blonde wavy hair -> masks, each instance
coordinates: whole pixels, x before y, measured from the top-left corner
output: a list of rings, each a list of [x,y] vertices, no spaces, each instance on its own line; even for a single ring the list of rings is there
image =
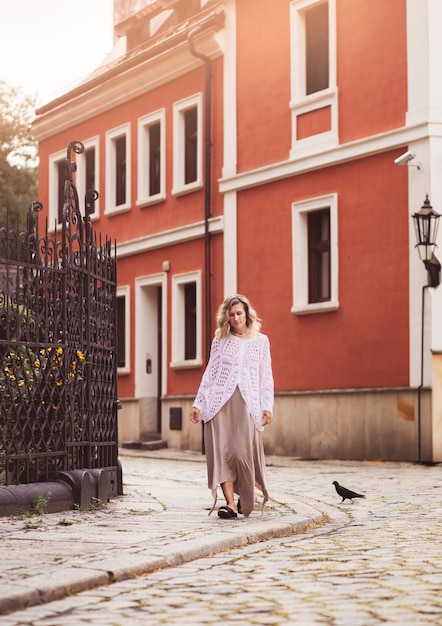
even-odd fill
[[[215,332],[215,336],[219,339],[225,338],[229,336],[231,329],[229,319],[229,314],[233,305],[242,304],[246,314],[246,324],[249,330],[253,332],[259,332],[261,328],[261,320],[252,306],[249,300],[242,294],[236,294],[226,298],[217,311],[216,320],[218,327]]]

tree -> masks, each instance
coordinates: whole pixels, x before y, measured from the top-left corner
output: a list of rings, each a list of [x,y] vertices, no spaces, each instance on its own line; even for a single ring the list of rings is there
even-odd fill
[[[8,213],[13,224],[17,223],[22,230],[26,227],[26,217],[28,209],[32,201],[37,199],[36,142],[32,135],[31,124],[35,109],[35,100],[23,94],[20,89],[12,87],[0,80],[0,227],[5,226]]]

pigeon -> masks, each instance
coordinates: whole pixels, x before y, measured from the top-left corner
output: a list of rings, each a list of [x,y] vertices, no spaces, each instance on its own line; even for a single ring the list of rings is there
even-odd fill
[[[360,494],[350,490],[340,485],[337,481],[333,481],[333,483],[332,483],[335,487],[337,494],[342,497],[342,499],[341,503],[345,501],[347,499],[351,500],[353,502],[354,497],[355,498],[365,498],[365,495]]]

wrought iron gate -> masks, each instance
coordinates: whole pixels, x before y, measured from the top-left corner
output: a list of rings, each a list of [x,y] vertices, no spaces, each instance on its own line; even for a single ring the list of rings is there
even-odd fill
[[[99,194],[94,190],[86,192],[84,217],[81,213],[73,175],[77,166],[71,159],[72,151],[80,155],[85,147],[79,142],[73,142],[68,146],[65,172],[63,217],[50,236],[47,221],[44,235],[39,235],[36,214],[42,207],[38,202],[33,203],[29,211],[27,232],[20,232],[6,223],[0,230],[0,484],[9,485],[49,481],[66,472],[84,469],[117,468],[118,460],[117,416],[116,295],[116,266],[115,243],[94,234],[90,220],[91,209]]]

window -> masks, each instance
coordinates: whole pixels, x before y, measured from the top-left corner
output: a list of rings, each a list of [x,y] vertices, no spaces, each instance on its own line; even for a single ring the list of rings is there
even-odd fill
[[[184,112],[184,164],[185,166],[184,181],[186,185],[195,182],[197,178],[198,152],[197,111],[197,107],[192,107]]]
[[[184,341],[185,349],[185,353],[184,357],[186,361],[196,359],[197,353],[197,313],[196,309],[197,305],[196,283],[194,282],[184,283],[184,321],[185,337]]]
[[[138,195],[137,204],[140,205],[165,200],[165,112],[162,110],[146,116],[138,120]]]
[[[332,194],[292,204],[293,283],[293,303],[292,312],[299,314],[312,313],[337,309],[339,305],[338,298],[338,271],[337,194]]]
[[[160,132],[160,123],[154,123],[149,128],[149,196],[154,196],[160,192],[161,174],[161,155]]]
[[[173,276],[172,281],[173,297],[172,316],[172,367],[179,368],[202,366],[202,353],[201,284],[201,271]]]
[[[328,3],[323,3],[305,11],[305,46],[306,68],[306,95],[311,94],[329,88],[329,37],[328,14]]]
[[[95,166],[96,166],[95,155],[95,147],[93,146],[86,149],[85,154],[85,167],[86,171],[85,175],[86,181],[86,190],[93,189],[97,188],[96,187]]]
[[[308,302],[310,303],[326,301],[330,299],[330,209],[309,212],[307,216],[308,226],[308,273],[309,293]]]
[[[106,133],[106,208],[105,213],[116,213],[130,209],[130,183],[131,179],[130,142],[130,124],[125,125]]]
[[[63,211],[64,201],[65,164],[66,155],[66,151],[61,151],[49,156],[49,196],[48,219],[48,224],[50,232],[54,232],[55,223],[57,223],[57,227],[61,227]]]
[[[117,296],[117,353],[118,359],[117,363],[119,368],[126,366],[126,344],[125,337],[126,319],[125,310],[126,304],[125,300],[126,300],[125,296]]]
[[[73,155],[76,163],[76,171],[74,174],[74,183],[77,188],[80,212],[84,216],[85,208],[85,192],[90,189],[95,189],[100,192],[98,188],[99,182],[99,138],[95,137],[88,140],[83,141],[84,149],[83,153]],[[64,200],[64,188],[66,172],[66,150],[61,152],[51,155],[49,159],[49,228],[52,233],[56,220],[59,228],[61,225],[63,216]],[[99,199],[97,199],[93,205],[94,212],[90,215],[94,218],[99,216]]]
[[[56,217],[58,224],[61,224],[63,220],[64,198],[66,167],[65,160],[56,163],[57,171],[57,208]]]
[[[127,187],[126,174],[127,163],[126,160],[126,136],[124,135],[115,139],[115,191],[116,207],[126,204],[126,185]]]
[[[92,190],[96,190],[100,195],[99,182],[99,138],[95,137],[84,142],[84,152],[77,156],[77,167],[76,182],[81,211],[83,215],[85,211],[85,196],[87,191]],[[90,215],[93,218],[98,218],[99,214],[99,205],[100,199],[98,198],[91,206],[92,211]]]
[[[338,144],[337,115],[336,56],[336,0],[291,0],[291,96],[292,122],[292,144],[291,157],[299,157],[302,152],[311,153],[319,148],[332,147]]]
[[[117,359],[118,373],[127,373],[130,371],[129,364],[129,312],[129,286],[117,288],[116,340],[117,342]]]
[[[202,129],[201,108],[202,98],[200,94],[191,98],[182,101],[174,105],[174,137],[173,141],[174,149],[173,162],[174,166],[173,175],[173,194],[179,194],[202,187]]]

